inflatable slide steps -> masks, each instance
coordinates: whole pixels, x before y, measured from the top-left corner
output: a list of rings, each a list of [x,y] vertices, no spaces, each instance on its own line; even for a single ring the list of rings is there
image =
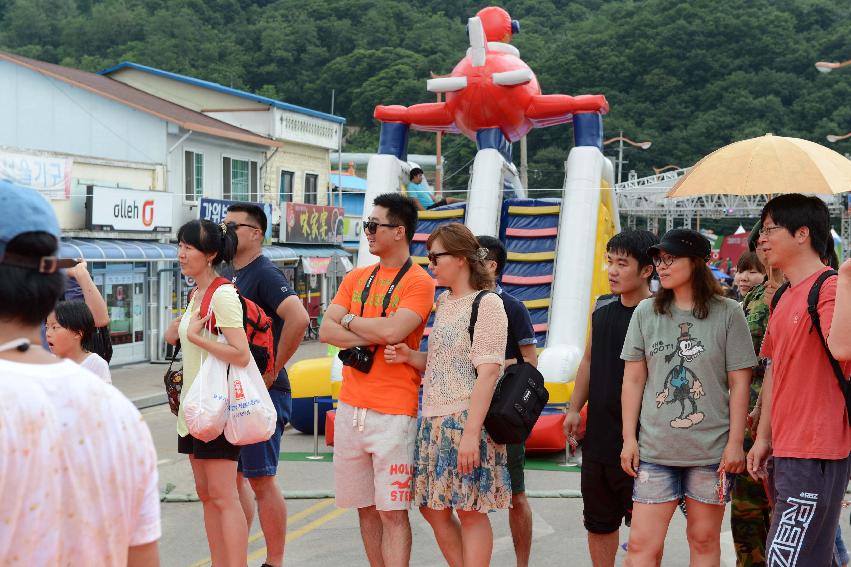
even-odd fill
[[[417,227],[411,247],[411,254],[414,262],[419,264],[428,271],[428,264],[426,242],[430,234],[441,225],[453,222],[465,223],[466,203],[455,203],[433,209],[419,212],[419,218]],[[431,313],[421,344],[421,350],[427,350],[428,334],[433,323],[434,313]],[[435,295],[435,299],[444,289],[438,288]]]
[[[500,236],[508,251],[508,259],[502,275],[501,285],[503,289],[522,301],[529,310],[540,349],[546,343],[554,268],[554,263],[561,203],[560,199],[508,199],[503,203],[500,227]]]

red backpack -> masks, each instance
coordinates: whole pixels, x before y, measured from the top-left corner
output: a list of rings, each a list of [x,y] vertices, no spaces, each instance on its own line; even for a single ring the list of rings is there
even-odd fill
[[[269,379],[274,371],[275,360],[274,351],[274,339],[271,319],[258,304],[243,297],[236,289],[242,307],[243,317],[243,325],[251,353],[262,375]],[[214,293],[221,285],[234,285],[224,277],[217,277],[211,282],[202,299],[199,313],[204,317],[208,311]],[[210,321],[214,334],[218,334],[214,314]]]

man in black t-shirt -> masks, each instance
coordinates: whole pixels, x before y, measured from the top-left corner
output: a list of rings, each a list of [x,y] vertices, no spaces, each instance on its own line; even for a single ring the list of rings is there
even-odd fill
[[[509,471],[511,479],[512,493],[512,505],[509,511],[509,522],[515,549],[517,567],[524,567],[528,565],[531,548],[532,532],[532,512],[525,493],[525,443],[507,445]],[[521,358],[537,367],[537,342],[528,310],[520,300],[496,286],[495,291],[502,298],[508,321],[509,336],[505,353],[506,365],[513,364]],[[507,261],[507,250],[501,241],[492,236],[478,236],[479,245],[489,250],[485,264],[496,278],[500,277]]]
[[[267,556],[264,566],[280,567],[283,563],[286,523],[286,505],[281,492],[275,481],[283,430],[290,417],[292,402],[290,385],[285,366],[300,344],[309,323],[309,317],[301,301],[284,275],[261,251],[267,226],[266,215],[259,206],[252,204],[238,204],[230,206],[223,222],[235,225],[238,241],[234,264],[235,272],[223,276],[231,277],[241,295],[255,302],[272,320],[275,343],[275,360],[276,380],[271,384],[269,392],[278,414],[276,429],[270,440],[241,448],[237,479],[241,502],[250,531],[255,508],[251,497],[252,489],[256,498],[260,525],[266,540]]]
[[[584,355],[577,371],[573,393],[565,423],[565,432],[569,439],[580,429],[580,410],[588,401],[588,413],[583,449],[581,488],[584,505],[584,524],[588,533],[589,550],[594,567],[614,567],[619,542],[618,531],[623,519],[628,526],[631,518],[633,479],[623,471],[620,465],[622,441],[621,391],[625,364],[620,356],[632,314],[639,302],[651,296],[649,281],[653,274],[652,258],[647,254],[648,248],[658,243],[658,238],[650,232],[630,230],[615,235],[607,244],[608,278],[613,295],[599,297],[592,314],[590,331]]]

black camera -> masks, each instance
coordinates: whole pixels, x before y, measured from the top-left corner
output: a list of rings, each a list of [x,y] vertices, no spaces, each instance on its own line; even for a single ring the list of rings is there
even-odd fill
[[[363,373],[369,373],[374,361],[375,350],[364,347],[354,347],[348,349],[342,350],[338,353],[338,357],[345,366],[349,366]]]

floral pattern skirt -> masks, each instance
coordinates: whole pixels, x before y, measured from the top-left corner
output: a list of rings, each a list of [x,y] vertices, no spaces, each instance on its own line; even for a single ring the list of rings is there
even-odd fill
[[[414,506],[435,509],[453,509],[486,513],[493,510],[510,508],[511,499],[511,483],[507,465],[506,446],[494,442],[483,428],[480,443],[480,466],[468,474],[461,474],[458,469],[458,456],[461,438],[468,414],[467,410],[445,416],[420,418],[414,456]]]

